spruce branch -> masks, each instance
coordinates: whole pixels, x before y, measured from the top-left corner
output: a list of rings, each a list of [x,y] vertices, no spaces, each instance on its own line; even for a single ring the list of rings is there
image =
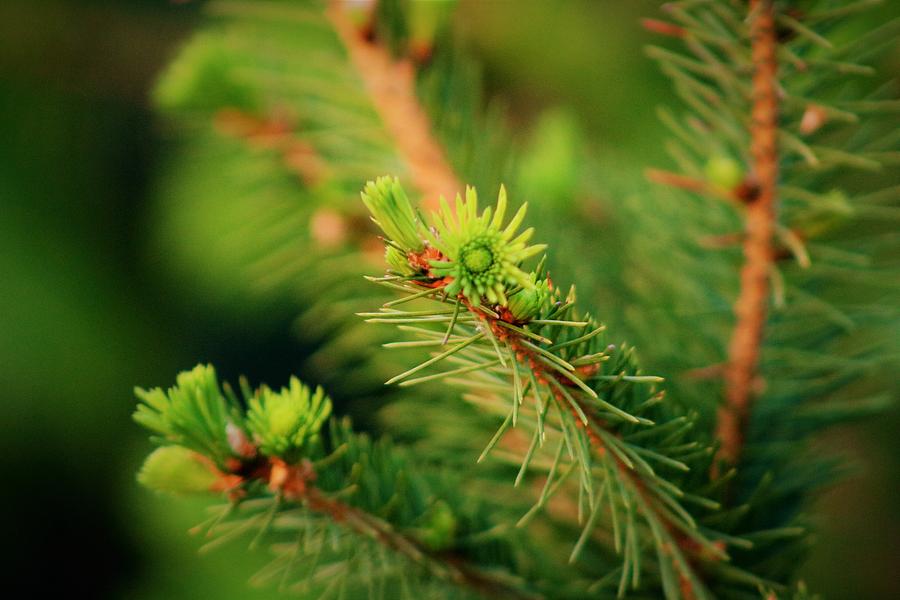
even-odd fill
[[[520,518],[521,530],[542,511],[568,528],[577,519],[581,533],[570,547],[576,570],[598,576],[589,593],[636,589],[672,598],[755,597],[754,588],[787,594],[809,531],[797,516],[806,497],[834,477],[834,464],[801,456],[797,448],[814,430],[884,409],[885,396],[841,397],[849,383],[897,358],[885,349],[897,286],[896,254],[897,186],[857,193],[836,188],[840,168],[863,168],[876,186],[897,159],[897,137],[869,119],[898,109],[890,87],[864,93],[872,56],[896,35],[897,24],[886,24],[844,47],[833,33],[845,14],[872,2],[837,7],[829,0],[773,21],[778,36],[755,21],[775,3],[755,1],[747,20],[743,2],[690,1],[665,6],[676,25],[648,20],[646,28],[682,40],[691,56],[653,48],[691,112],[683,118],[666,111],[661,116],[676,138],[667,147],[682,173],[648,170],[648,179],[717,201],[684,219],[685,228],[671,225],[686,212],[650,211],[638,201],[630,209],[642,241],[658,246],[629,284],[656,298],[671,284],[679,306],[705,302],[704,323],[669,328],[632,297],[623,301],[646,349],[687,368],[687,380],[727,376],[723,442],[716,464],[737,464],[710,479],[712,452],[697,414],[715,394],[690,384],[667,400],[656,377],[641,373],[630,347],[607,344],[603,325],[576,309],[575,295],[554,285],[543,266],[527,267],[542,249],[504,221],[504,211],[479,214],[469,197],[425,224],[396,183],[382,180],[368,190],[369,209],[385,233],[389,274],[372,280],[401,296],[362,316],[373,322],[393,324],[415,339],[384,344],[428,355],[390,380],[404,388],[439,383],[462,387],[481,419],[475,426],[439,401],[407,411],[420,437],[443,426],[456,443],[491,419],[501,424],[482,451],[513,483],[509,496],[536,500],[506,523],[471,529],[469,539],[486,538]],[[257,275],[270,283],[303,272],[305,319],[329,345],[319,354],[338,361],[375,344],[360,343],[359,329],[335,328],[364,301],[351,276],[375,256],[358,205],[341,206],[372,173],[408,168],[429,202],[447,191],[448,156],[468,179],[477,178],[459,153],[480,164],[484,180],[498,181],[497,160],[481,160],[495,139],[466,109],[478,94],[450,60],[415,74],[408,59],[392,58],[393,36],[374,38],[326,19],[318,2],[224,2],[207,5],[218,27],[201,35],[189,69],[174,68],[168,77],[205,84],[169,89],[193,141],[182,168],[177,206],[208,196],[202,224],[239,196],[238,227],[209,226],[214,239],[245,244]],[[151,392],[140,419],[168,444],[150,456],[140,477],[155,489],[237,493],[239,502],[214,519],[215,542],[256,529],[259,541],[284,531],[299,541],[271,545],[279,557],[262,579],[308,567],[310,585],[356,585],[379,573],[424,572],[438,583],[500,596],[496,582],[526,596],[531,586],[491,571],[482,589],[480,558],[447,554],[439,502],[422,507],[418,487],[401,489],[393,452],[374,449],[354,434],[320,445],[306,434],[322,425],[311,394],[306,419],[289,420],[290,435],[269,439],[271,418],[279,403],[259,402],[251,420],[238,398],[212,411],[170,410],[165,392]],[[731,314],[728,288],[735,272],[724,252],[710,258],[678,248],[678,236],[714,211],[716,228],[689,232],[712,246],[742,245],[745,259],[727,363],[689,370],[721,359],[720,315]],[[338,246],[349,240],[346,255],[323,257],[306,238],[310,216],[338,216]],[[400,90],[372,92],[367,78],[400,76]],[[322,570],[320,554],[334,533],[347,541]],[[421,521],[396,522],[409,496]],[[558,218],[576,247],[581,223]],[[849,286],[857,286],[877,302],[841,297]],[[316,373],[347,381],[345,363]],[[759,29],[774,39],[758,62]],[[829,77],[853,82],[827,97]],[[414,152],[422,138],[447,153]],[[180,231],[189,248],[215,248]],[[414,124],[414,136],[395,128],[402,116]],[[452,490],[437,486],[425,496],[453,498]],[[576,593],[541,587],[550,596],[585,597]],[[371,69],[353,53],[376,53]],[[216,397],[199,386],[185,398]],[[765,403],[755,385],[764,376],[768,386]],[[452,516],[462,503],[447,499]],[[710,356],[692,360],[702,345]],[[313,518],[315,534],[302,532]]]
[[[350,21],[341,0],[331,0],[327,12],[328,17],[339,35],[378,113],[392,137],[409,170],[413,184],[423,193],[425,206],[436,207],[439,196],[454,196],[462,187],[441,145],[434,136],[429,116],[421,105],[416,92],[415,64],[410,57],[394,58],[387,47],[372,34],[368,40],[364,32]]]
[[[745,233],[742,245],[744,261],[740,274],[740,291],[734,307],[736,320],[728,347],[728,363],[725,372],[725,401],[718,411],[716,435],[720,443],[718,458],[729,464],[734,464],[739,460],[747,422],[751,411],[763,332],[767,317],[767,308],[774,251],[773,240],[776,228],[775,216],[778,180],[778,129],[779,107],[777,71],[777,44],[775,26],[775,9],[772,0],[751,0],[749,7],[751,54],[753,65],[750,135],[751,170],[756,194],[747,204],[745,220]]]
[[[650,30],[682,40],[686,54],[652,48],[648,53],[663,64],[687,110],[681,115],[662,110],[660,117],[675,137],[667,147],[680,172],[649,170],[647,178],[702,200],[682,202],[676,209],[683,220],[709,228],[699,238],[707,247],[743,247],[734,323],[711,327],[716,354],[722,353],[718,331],[730,330],[724,366],[696,367],[717,363],[715,356],[693,363],[676,345],[660,360],[681,363],[685,399],[702,402],[710,390],[699,379],[724,376],[723,399],[713,426],[721,446],[710,471],[709,496],[722,501],[723,509],[705,522],[754,545],[734,553],[735,562],[758,575],[789,584],[796,575],[796,561],[810,544],[802,512],[813,492],[837,477],[837,461],[804,453],[811,434],[837,421],[808,421],[810,414],[848,408],[845,420],[877,410],[880,398],[852,397],[853,388],[875,382],[859,366],[890,363],[896,328],[866,299],[896,297],[889,279],[896,276],[896,265],[881,258],[896,250],[896,238],[888,242],[883,233],[896,223],[893,209],[879,213],[887,221],[877,224],[867,199],[893,206],[898,199],[889,170],[898,139],[889,132],[895,85],[878,85],[874,63],[900,25],[895,19],[859,36],[856,24],[831,2],[810,2],[780,18],[781,3],[760,0],[749,5],[735,2],[676,2],[664,7],[676,25],[652,24]],[[642,260],[660,263],[650,279],[665,277],[664,271],[677,265],[679,280],[672,287],[675,300],[703,298],[712,308],[724,307],[734,272],[731,253],[721,253],[690,267],[692,239],[685,241],[676,263],[657,253]],[[852,177],[851,169],[867,172],[867,177]],[[854,3],[854,11],[875,3]],[[744,231],[732,234],[736,219]],[[654,322],[651,336],[662,335]]]
[[[528,273],[522,263],[541,250],[525,245],[532,233],[515,233],[525,214],[523,209],[505,226],[506,195],[502,187],[497,205],[478,213],[476,192],[469,187],[465,199],[457,195],[454,211],[445,201],[430,223],[402,217],[415,212],[396,203],[404,197],[396,180],[384,178],[367,185],[363,197],[376,222],[391,224],[384,228],[389,257],[394,256],[387,276],[369,279],[401,293],[429,309],[399,311],[395,300],[377,312],[361,313],[372,323],[396,323],[421,339],[402,344],[435,349],[430,358],[387,381],[405,386],[442,380],[469,388],[468,399],[504,420],[479,457],[479,462],[494,450],[511,428],[528,427],[534,434],[518,465],[517,485],[551,437],[560,441],[542,493],[519,525],[529,522],[569,475],[576,477],[581,531],[570,558],[576,560],[603,514],[613,530],[613,547],[623,558],[618,590],[640,585],[640,556],[644,551],[635,532],[641,528],[649,537],[668,598],[712,598],[698,563],[710,568],[729,559],[724,547],[746,543],[701,526],[683,503],[690,502],[709,510],[718,504],[678,487],[679,474],[709,463],[711,451],[690,438],[694,417],[670,409],[654,387],[662,378],[642,374],[634,368],[631,350],[603,343],[603,328],[588,315],[576,314],[574,289],[563,296],[540,265]],[[447,361],[456,367],[416,378],[410,377]],[[558,468],[563,448],[572,468]],[[764,582],[750,574],[733,568],[747,581]],[[468,320],[456,315],[460,303],[468,310]],[[497,397],[508,392],[508,404]]]
[[[332,403],[320,388],[314,392],[293,378],[289,387],[277,392],[264,386],[254,393],[242,382],[243,399],[239,399],[227,385],[221,386],[211,366],[200,366],[178,376],[178,385],[168,390],[137,391],[141,401],[134,419],[158,434],[160,447],[147,458],[138,479],[152,489],[174,493],[225,493],[231,502],[198,529],[212,539],[203,547],[209,549],[255,530],[251,549],[271,536],[279,558],[253,578],[260,583],[281,575],[282,587],[296,574],[302,579],[292,587],[317,588],[324,594],[337,581],[343,587],[360,575],[349,572],[320,581],[330,569],[347,567],[358,558],[360,542],[345,544],[346,553],[332,550],[331,560],[319,565],[327,536],[332,547],[337,543],[334,532],[341,531],[382,546],[371,558],[387,549],[407,562],[397,568],[386,564],[366,577],[381,586],[396,579],[398,596],[416,577],[409,568],[420,569],[427,587],[429,577],[486,598],[533,599],[543,597],[517,578],[500,574],[495,563],[488,570],[470,560],[479,553],[459,540],[474,533],[471,509],[457,504],[447,492],[436,496],[429,481],[416,474],[407,460],[386,442],[375,443],[352,431],[348,420],[326,422]],[[286,553],[282,551],[285,530],[300,537]],[[305,561],[297,560],[297,553],[311,545],[319,547]]]
[[[204,25],[187,42],[159,79],[153,96],[171,134],[177,138],[173,159],[164,163],[158,200],[161,215],[156,242],[172,265],[172,271],[198,290],[198,303],[228,303],[227,308],[281,304],[298,306],[298,327],[313,350],[304,362],[304,373],[312,373],[336,395],[382,394],[376,367],[364,370],[371,378],[361,385],[337,374],[368,359],[368,344],[358,342],[377,333],[346,317],[362,309],[359,274],[380,257],[372,251],[370,227],[355,197],[359,182],[383,171],[407,171],[402,147],[415,146],[395,139],[365,85],[365,77],[344,45],[324,3],[315,0],[255,1],[214,0],[203,5]],[[379,55],[387,78],[394,74],[386,38],[367,43],[352,26],[341,30],[365,49]],[[496,159],[484,160],[483,144],[471,154],[472,142],[459,140],[457,153],[471,156],[492,168]],[[416,74],[406,70],[404,107],[416,103]],[[425,100],[417,109],[419,131],[434,138],[425,117]],[[467,81],[465,86],[455,85],[455,93],[478,96],[477,81]],[[389,18],[405,18],[405,9],[392,3]],[[444,71],[428,66],[429,77],[444,77]],[[413,149],[409,158],[422,161],[425,154]],[[459,103],[444,116],[469,107]],[[428,180],[441,179],[432,168]],[[453,121],[467,123],[468,114]]]
[[[744,223],[742,234],[702,238],[707,246],[733,240],[741,244],[743,257],[724,374],[724,400],[718,411],[716,433],[721,445],[712,469],[739,462],[754,402],[761,389],[764,338],[777,338],[781,329],[772,329],[772,313],[787,311],[791,300],[817,304],[831,322],[838,318],[846,329],[852,319],[802,289],[800,282],[824,275],[833,256],[832,248],[813,242],[866,210],[837,188],[821,193],[822,186],[835,186],[834,174],[844,167],[877,171],[890,162],[890,152],[874,151],[875,147],[889,149],[897,140],[873,140],[860,110],[859,92],[824,96],[825,83],[852,75],[858,78],[870,77],[875,71],[866,64],[881,39],[897,26],[890,22],[864,36],[871,41],[864,50],[857,41],[842,48],[827,39],[836,29],[829,3],[819,3],[783,16],[772,1],[751,2],[746,16],[735,3],[672,3],[665,8],[678,25],[651,22],[651,31],[668,35],[677,30],[691,56],[659,48],[650,48],[648,54],[661,62],[690,111],[682,120],[665,110],[660,117],[676,136],[668,148],[685,174],[649,169],[646,174],[651,181],[729,203]],[[782,262],[791,258],[806,274],[787,272]],[[720,109],[717,115],[708,108],[708,102]]]

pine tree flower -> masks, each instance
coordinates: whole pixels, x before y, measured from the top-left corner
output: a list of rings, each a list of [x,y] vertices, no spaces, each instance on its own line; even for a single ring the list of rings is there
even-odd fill
[[[322,425],[331,413],[331,402],[320,386],[314,393],[296,378],[292,377],[288,387],[276,392],[268,388],[262,388],[259,394],[249,401],[246,422],[262,453],[270,457],[278,457],[291,464],[299,461],[309,444],[317,438]]]
[[[442,199],[440,212],[433,213],[434,232],[428,234],[429,242],[442,253],[446,260],[431,260],[432,273],[439,277],[450,277],[450,282],[446,288],[448,294],[455,295],[461,292],[473,305],[478,306],[484,297],[492,304],[506,305],[508,285],[531,289],[534,280],[518,266],[526,259],[544,250],[546,245],[526,245],[533,233],[532,227],[514,237],[526,213],[528,205],[524,203],[506,227],[502,228],[507,202],[506,189],[501,186],[495,213],[489,206],[479,217],[477,210],[477,193],[474,188],[467,188],[465,202],[457,195],[455,218],[446,200]]]

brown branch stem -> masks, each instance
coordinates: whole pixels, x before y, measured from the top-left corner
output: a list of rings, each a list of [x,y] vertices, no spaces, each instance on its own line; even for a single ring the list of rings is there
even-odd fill
[[[440,195],[451,199],[463,189],[441,146],[434,137],[429,117],[418,101],[415,86],[415,67],[411,59],[394,59],[386,48],[365,38],[362,34],[350,21],[338,2],[331,2],[328,8],[327,15],[348,51],[350,58],[363,82],[376,110],[396,143],[399,151],[409,168],[413,184],[422,192],[424,205],[430,208],[437,208]]]
[[[306,460],[296,464],[288,464],[277,458],[249,461],[248,467],[240,469],[240,473],[218,473],[222,479],[221,484],[215,487],[216,491],[228,491],[233,502],[239,502],[249,481],[258,480],[268,485],[272,492],[289,501],[304,504],[309,510],[328,516],[333,522],[343,525],[355,533],[373,538],[381,544],[422,566],[433,576],[469,588],[485,598],[513,600],[540,600],[540,595],[527,593],[515,588],[483,571],[458,556],[445,552],[435,552],[424,547],[415,539],[396,531],[390,524],[375,516],[331,497],[315,486],[316,472],[311,462]]]
[[[718,412],[716,433],[721,445],[715,463],[735,464],[740,457],[754,397],[754,389],[770,289],[769,276],[773,259],[773,244],[778,171],[777,129],[779,104],[777,88],[777,46],[773,0],[750,0],[751,55],[754,68],[752,81],[751,150],[753,175],[758,188],[758,195],[747,205],[743,249],[744,261],[740,274],[740,290],[734,309],[736,321],[728,347],[728,364],[725,374],[725,400]]]
[[[610,456],[614,460],[616,467],[628,481],[654,516],[692,563],[703,559],[699,547],[691,540],[680,534],[677,529],[664,514],[656,509],[643,484],[631,468],[626,464],[613,452],[608,449],[598,431],[608,431],[604,423],[594,415],[590,408],[579,399],[580,392],[567,381],[542,365],[531,348],[526,344],[521,343],[523,339],[521,335],[498,324],[499,320],[474,307],[463,298],[468,310],[490,327],[495,338],[509,345],[518,363],[531,370],[537,381],[545,385],[552,379],[557,385],[557,389],[547,385],[560,407],[567,407],[577,427],[583,430],[595,452],[601,457]],[[697,596],[690,574],[685,572],[677,561],[673,561],[673,566],[679,574],[682,595],[687,600],[691,600]],[[564,387],[572,389],[570,393],[587,419],[587,424],[583,421],[580,413],[564,396],[559,389]]]
[[[500,598],[512,600],[534,599],[539,596],[526,595],[483,572],[457,557],[434,553],[424,548],[416,541],[395,531],[381,520],[365,512],[323,495],[317,488],[311,488],[306,491],[304,499],[311,510],[327,515],[336,522],[342,523],[359,534],[371,536],[385,546],[405,556],[417,564],[424,564],[428,571],[435,576],[472,589],[486,598]]]

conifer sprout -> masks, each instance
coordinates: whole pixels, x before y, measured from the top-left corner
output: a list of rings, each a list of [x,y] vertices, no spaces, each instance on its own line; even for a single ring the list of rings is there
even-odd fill
[[[165,391],[159,388],[148,390],[136,389],[135,393],[142,402],[137,408],[134,417],[137,422],[160,436],[160,440],[166,443],[180,445],[205,455],[221,469],[239,456],[229,442],[227,428],[237,409],[236,404],[224,396],[219,388],[215,371],[211,365],[199,365],[190,371],[180,373],[177,377],[175,386]]]
[[[666,552],[665,567],[676,569],[690,584],[695,598],[712,598],[690,561],[727,561],[728,551],[715,541],[715,530],[702,528],[683,503],[693,503],[710,510],[718,505],[697,494],[687,494],[679,487],[686,472],[704,470],[712,449],[687,437],[697,418],[663,402],[664,394],[655,388],[662,378],[642,374],[628,345],[610,345],[602,336],[605,328],[589,315],[576,313],[574,287],[565,294],[551,283],[542,262],[527,273],[521,263],[546,247],[527,245],[532,229],[515,236],[525,214],[524,205],[504,228],[503,219],[508,199],[502,187],[496,208],[488,207],[479,216],[475,189],[468,188],[465,200],[457,199],[454,213],[445,201],[433,216],[422,253],[408,253],[408,269],[391,269],[396,274],[370,279],[406,295],[389,302],[377,312],[362,313],[370,322],[393,323],[422,339],[395,345],[437,346],[429,358],[386,382],[409,386],[439,381],[467,388],[466,399],[503,421],[477,460],[480,462],[499,446],[511,427],[528,429],[532,442],[519,453],[501,452],[520,469],[514,483],[518,487],[531,470],[546,476],[542,492],[517,525],[524,526],[546,507],[550,498],[571,474],[576,474],[579,537],[571,549],[570,562],[576,561],[606,514],[616,552],[624,558],[618,576],[620,591],[640,584],[642,545],[634,532],[646,526],[653,534],[652,552]],[[438,303],[432,309],[401,310],[400,303],[427,300]],[[421,375],[422,371],[444,362],[454,365],[439,372]],[[691,545],[676,542],[682,534],[691,540]],[[741,572],[741,576],[753,580],[752,574]],[[501,400],[508,389],[509,403]]]
[[[552,284],[548,278],[543,278],[538,281],[536,273],[531,273],[529,284],[513,294],[509,297],[508,306],[509,312],[517,321],[524,322],[534,318],[547,308],[553,296],[552,291]]]
[[[527,245],[534,232],[531,228],[516,234],[526,214],[527,204],[522,206],[507,225],[503,224],[507,203],[506,187],[501,186],[495,212],[490,206],[479,215],[477,191],[471,187],[466,188],[465,201],[457,194],[454,213],[443,197],[440,210],[432,214],[432,229],[424,229],[415,217],[407,196],[396,178],[382,177],[366,185],[362,197],[374,220],[386,234],[388,243],[387,256],[389,264],[401,273],[422,272],[433,278],[445,278],[448,283],[444,291],[454,296],[460,293],[474,306],[480,306],[484,298],[491,304],[506,306],[509,289],[531,289],[534,285],[534,274],[525,273],[520,266],[523,261],[543,251],[546,245]],[[407,264],[403,266],[401,256],[390,248],[407,252]]]
[[[209,365],[180,374],[173,389],[139,390],[136,417],[158,446],[139,473],[141,484],[169,493],[225,496],[197,531],[207,534],[205,550],[249,534],[274,560],[252,579],[307,598],[490,598],[715,600],[813,598],[799,580],[798,566],[811,547],[808,502],[842,472],[833,456],[807,447],[813,432],[885,410],[894,396],[882,377],[897,364],[897,186],[896,86],[873,77],[897,38],[900,19],[867,27],[852,16],[879,1],[669,1],[663,20],[645,19],[644,26],[684,46],[650,47],[684,104],[661,112],[670,164],[646,171],[653,188],[639,177],[640,161],[592,158],[582,123],[554,118],[526,153],[481,82],[479,62],[459,44],[448,4],[390,1],[353,3],[349,20],[339,1],[204,2],[210,19],[165,73],[153,98],[184,145],[163,171],[164,221],[159,250],[183,263],[201,303],[245,289],[297,300],[299,331],[309,355],[296,357],[299,366],[336,395],[359,404],[397,383],[369,415],[404,444],[355,433],[348,420],[331,417],[328,397],[294,380],[283,390],[220,385]],[[555,259],[552,281],[520,208],[508,222],[505,188],[494,205],[481,211],[476,193],[506,181],[529,195]],[[372,237],[362,223],[367,209],[383,234],[386,274],[367,278],[392,296],[365,293],[359,277],[370,266]],[[340,216],[343,243],[328,247],[314,224],[321,213]],[[642,350],[610,335],[562,281],[573,281],[615,330]],[[404,340],[351,319],[360,310],[368,322],[396,325]],[[740,330],[744,352],[734,361],[728,340]],[[641,361],[671,378],[666,382],[641,370]],[[398,173],[378,179],[358,190],[373,173]]]
[[[210,468],[210,464],[204,462],[200,455],[182,446],[163,446],[154,450],[145,460],[138,474],[138,481],[144,486],[158,491],[176,494],[194,494],[212,491],[217,481],[217,476],[215,470]]]
[[[276,393],[267,387],[263,387],[258,395],[250,399],[247,415],[248,428],[264,454],[281,458],[290,463],[297,462],[309,444],[315,441],[324,422],[331,415],[331,402],[320,386],[313,393],[295,377],[291,377],[289,386]]]
[[[425,245],[419,234],[419,225],[405,192],[396,178],[382,177],[373,182],[369,182],[361,193],[362,200],[373,216],[374,221],[385,233],[396,248],[405,252],[420,252]]]
[[[527,245],[535,230],[530,228],[517,235],[517,230],[525,216],[528,204],[523,204],[508,224],[503,226],[507,202],[506,188],[501,185],[495,212],[489,207],[478,216],[478,198],[475,188],[467,187],[464,200],[457,194],[455,215],[442,197],[440,211],[433,214],[434,230],[427,233],[431,246],[441,252],[443,258],[430,260],[431,271],[436,275],[451,279],[445,291],[452,296],[460,292],[474,305],[479,306],[485,297],[492,304],[507,305],[507,292],[512,286],[531,287],[533,282],[527,273],[520,268],[521,262],[545,250],[546,244]]]
[[[137,478],[141,484],[157,491],[175,494],[226,494],[229,502],[194,530],[206,533],[210,549],[243,533],[252,535],[251,550],[265,539],[277,558],[254,577],[255,581],[281,580],[281,587],[304,591],[307,598],[324,598],[337,586],[349,598],[368,597],[376,590],[392,590],[390,597],[414,599],[426,597],[472,599],[480,595],[517,600],[540,598],[533,584],[522,577],[528,568],[516,565],[507,547],[494,536],[475,541],[489,526],[489,511],[443,479],[421,475],[413,463],[387,440],[374,441],[352,431],[349,421],[328,420],[332,404],[321,387],[312,390],[294,377],[280,392],[265,386],[253,391],[242,381],[240,400],[227,384],[220,386],[213,367],[201,365],[177,376],[177,385],[166,392],[136,390],[141,401],[134,419],[162,437],[154,439],[160,446],[146,458]]]
[[[717,155],[710,158],[707,162],[704,168],[704,172],[709,182],[713,185],[718,187],[726,192],[733,189],[741,183],[744,179],[745,175],[741,166],[738,162],[731,158],[726,156]]]

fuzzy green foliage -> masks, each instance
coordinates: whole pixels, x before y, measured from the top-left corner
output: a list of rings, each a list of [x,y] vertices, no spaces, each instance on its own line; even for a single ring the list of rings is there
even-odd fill
[[[415,598],[423,594],[446,598],[470,598],[472,592],[458,581],[457,569],[441,560],[439,553],[452,553],[459,560],[472,560],[481,568],[507,570],[519,560],[501,535],[484,535],[493,523],[488,516],[497,508],[471,502],[453,478],[421,469],[388,440],[374,440],[353,431],[348,420],[325,422],[331,405],[321,388],[314,393],[294,378],[289,387],[277,393],[264,386],[254,392],[242,385],[246,408],[233,411],[232,420],[210,419],[202,425],[210,439],[229,440],[240,449],[229,463],[213,468],[219,449],[197,444],[187,437],[157,440],[164,445],[148,455],[138,481],[155,490],[178,493],[208,493],[216,489],[229,492],[232,503],[215,511],[214,518],[200,527],[213,539],[206,545],[213,547],[243,534],[255,534],[250,545],[268,544],[277,558],[254,578],[259,582],[278,580],[281,587],[303,592],[304,597],[314,598],[333,589],[345,588],[349,594],[368,594],[373,588],[388,591],[390,597]],[[159,418],[167,422],[186,411],[214,412],[225,400],[213,368],[201,366],[178,376],[178,385],[170,391],[166,405],[155,402]],[[309,478],[304,491],[313,485],[318,496],[291,495],[273,487],[262,467],[269,459],[290,460]],[[134,419],[154,432],[161,429],[142,404]],[[526,583],[501,580],[511,590],[521,588],[522,597],[528,597]],[[252,433],[252,440],[233,430],[236,424]],[[154,394],[138,390],[140,397],[155,400]],[[398,539],[383,546],[385,534]]]
[[[292,377],[288,387],[276,392],[266,387],[261,388],[260,392],[250,399],[246,417],[247,427],[252,434],[261,451],[268,456],[276,456],[293,463],[303,456],[309,445],[315,442],[323,423],[331,415],[331,402],[320,386],[314,392],[300,382],[296,377]]]
[[[337,400],[351,398],[367,407],[378,403],[385,392],[379,381],[394,366],[374,357],[381,332],[361,326],[351,315],[369,305],[361,276],[380,260],[371,254],[370,229],[364,205],[358,201],[359,183],[389,171],[408,182],[409,172],[324,12],[325,4],[314,0],[281,0],[237,3],[224,0],[206,3],[202,27],[160,77],[153,98],[165,117],[165,131],[173,141],[158,174],[150,248],[194,305],[237,319],[248,327],[268,327],[291,318],[307,352],[299,374],[322,383]],[[426,17],[436,28],[409,27],[406,2],[378,5],[380,39],[406,52],[410,30],[417,39],[434,38],[434,57],[418,72],[425,108],[441,117],[434,130],[445,140],[452,164],[469,181],[486,185],[510,173],[510,145],[503,133],[498,110],[485,116],[481,100],[471,94],[480,86],[479,68],[447,37],[446,20]],[[237,99],[232,87],[252,90],[250,103]],[[348,11],[364,24],[367,11]],[[387,33],[380,30],[387,21],[399,24]],[[196,85],[211,79],[216,85]]]
[[[200,460],[197,453],[183,446],[163,446],[156,449],[146,458],[138,474],[138,481],[144,486],[158,491],[176,494],[193,494],[211,491],[217,480],[217,476],[211,468]]]
[[[166,390],[155,388],[148,390],[136,388],[135,393],[141,401],[134,414],[134,420],[159,436],[160,442],[179,445],[208,457],[218,466],[224,468],[228,461],[238,456],[228,441],[227,430],[229,423],[233,423],[239,413],[237,405],[233,398],[227,397],[220,388],[214,368],[209,365],[199,365],[193,369],[179,374],[175,386]]]
[[[519,266],[525,260],[543,251],[546,245],[527,245],[534,231],[530,228],[518,234],[517,230],[525,216],[527,205],[523,204],[510,221],[504,226],[505,211],[507,204],[506,189],[501,186],[495,212],[489,207],[479,215],[477,192],[471,187],[467,189],[465,201],[457,195],[455,215],[446,201],[442,201],[440,213],[433,214],[434,234],[426,234],[432,246],[441,252],[441,259],[430,261],[431,270],[435,275],[452,279],[446,290],[448,294],[455,295],[460,292],[475,306],[480,305],[483,298],[494,304],[506,305],[509,289],[532,287],[533,283]]]
[[[374,221],[385,233],[398,249],[404,252],[419,252],[423,250],[424,244],[419,233],[419,225],[408,198],[397,178],[382,177],[367,184],[361,194],[362,199],[371,214]]]
[[[201,34],[191,39],[174,62],[169,65],[167,73],[154,90],[154,100],[161,109],[172,112],[195,112],[201,114],[224,106],[256,112],[261,104],[258,92],[250,80],[242,78],[240,63],[221,38],[212,34]]]
[[[541,116],[535,125],[532,137],[522,158],[518,183],[522,189],[540,191],[541,201],[552,206],[559,202],[571,201],[575,191],[575,185],[584,170],[584,160],[580,153],[584,141],[579,122],[571,113],[558,109],[554,109]]]
[[[782,104],[779,251],[760,374],[767,382],[754,411],[742,463],[713,482],[709,475],[713,424],[722,384],[706,374],[724,359],[741,255],[721,241],[739,234],[744,208],[715,199],[648,189],[634,167],[591,161],[573,119],[551,114],[533,137],[520,174],[510,177],[508,138],[481,98],[476,65],[459,51],[444,15],[418,15],[401,1],[379,2],[374,37],[397,54],[426,58],[416,71],[419,95],[460,178],[486,188],[504,180],[527,193],[554,253],[534,268],[527,259],[541,250],[516,233],[525,211],[505,227],[501,206],[478,213],[474,190],[425,224],[395,177],[378,179],[363,191],[363,200],[386,237],[387,276],[374,279],[400,297],[365,315],[371,321],[395,324],[414,339],[385,344],[408,352],[395,361],[373,350],[386,334],[347,323],[350,313],[373,303],[356,283],[372,260],[362,203],[353,201],[361,182],[385,172],[407,174],[317,3],[281,0],[262,3],[210,2],[211,25],[162,80],[156,100],[179,127],[185,153],[170,164],[163,182],[166,247],[192,268],[216,270],[203,298],[223,298],[235,288],[296,293],[305,340],[321,350],[304,367],[358,402],[366,398],[356,374],[374,379],[428,353],[389,382],[429,388],[389,404],[387,426],[415,442],[416,461],[392,444],[352,433],[347,423],[331,421],[319,437],[307,435],[322,422],[308,414],[302,392],[247,394],[253,417],[201,375],[169,392],[149,391],[137,418],[167,443],[208,457],[224,474],[253,464],[244,442],[266,456],[312,462],[319,488],[407,536],[427,551],[464,557],[549,598],[632,597],[702,598],[810,597],[794,580],[811,540],[804,511],[813,492],[834,479],[839,462],[803,452],[810,435],[829,425],[883,410],[892,394],[870,375],[883,372],[896,358],[897,190],[890,175],[898,141],[881,119],[896,110],[895,90],[871,83],[872,62],[896,34],[895,22],[860,36],[848,15],[870,3],[803,2],[801,16],[779,16]],[[652,47],[686,108],[659,113],[675,137],[665,145],[679,171],[725,195],[751,175],[748,145],[751,65],[745,3],[680,2],[667,5],[667,13],[685,32],[686,55]],[[225,539],[250,530],[263,531],[277,559],[259,578],[314,597],[336,593],[455,597],[468,595],[433,561],[411,561],[303,506],[287,503],[258,481],[238,505],[225,508],[211,531]],[[287,138],[309,144],[325,168],[323,178],[296,177],[278,146],[219,126],[234,107],[264,125],[287,126]],[[158,488],[202,489],[208,473],[179,471],[175,453],[154,457],[141,477]],[[548,277],[578,282],[580,295],[641,349],[641,359],[668,380],[643,374],[633,348],[614,338]],[[338,245],[323,245],[312,226],[323,207],[347,226]],[[465,404],[445,400],[448,387],[463,388]],[[515,532],[533,543],[505,537],[517,522]],[[466,475],[466,487],[449,475],[455,470]],[[568,509],[553,513],[551,498]]]

